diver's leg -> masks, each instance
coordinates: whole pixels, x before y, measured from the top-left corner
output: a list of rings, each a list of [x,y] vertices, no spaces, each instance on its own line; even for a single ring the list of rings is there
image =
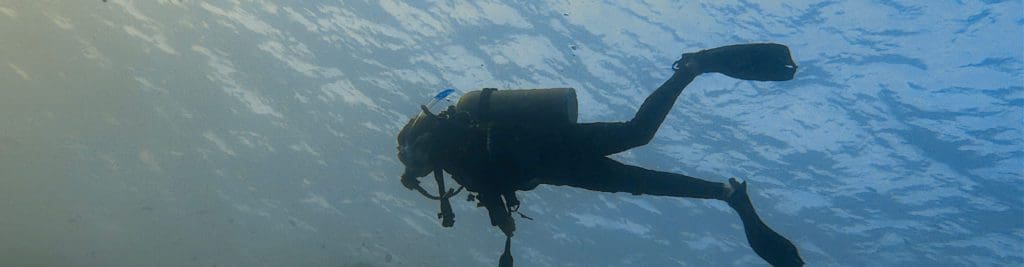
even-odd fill
[[[739,183],[734,179],[729,179],[729,184],[712,182],[684,175],[650,170],[620,163],[605,157],[600,157],[577,161],[551,173],[540,180],[541,184],[569,186],[604,192],[624,192],[653,195],[723,200],[738,213],[744,226],[744,230],[750,245],[757,254],[774,266],[802,266],[803,262],[795,246],[790,241],[767,226],[759,217],[749,199],[746,189],[746,183]]]
[[[721,73],[738,79],[762,81],[783,81],[792,79],[797,67],[791,57],[788,47],[778,44],[762,43],[725,46],[682,55],[681,59],[672,66],[676,71],[672,77],[653,92],[645,101],[631,120],[626,122],[580,124],[575,127],[574,140],[581,140],[574,145],[576,150],[598,155],[608,155],[646,144],[651,140],[685,87],[698,75],[712,72]]]
[[[608,155],[624,151],[628,149],[646,144],[651,140],[673,106],[677,98],[683,90],[701,71],[697,69],[695,64],[685,64],[690,54],[684,54],[683,59],[676,63],[681,67],[669,79],[649,95],[631,120],[624,122],[609,122],[583,123],[575,126],[572,140],[577,142],[577,148],[580,152],[591,155]]]
[[[571,163],[567,163],[560,168],[544,174],[538,181],[543,184],[569,186],[603,192],[626,192],[636,194],[647,194],[652,195],[724,200],[731,192],[727,184],[708,181],[680,174],[650,170],[635,166],[627,165],[606,157],[598,157],[577,160]]]

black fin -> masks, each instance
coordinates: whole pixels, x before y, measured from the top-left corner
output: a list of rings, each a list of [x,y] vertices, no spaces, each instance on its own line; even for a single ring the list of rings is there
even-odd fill
[[[697,60],[705,72],[718,72],[737,79],[763,81],[783,81],[790,80],[794,77],[797,67],[791,56],[789,48],[785,45],[773,43],[756,43],[750,44],[730,45],[706,50],[699,52]]]
[[[746,189],[747,185],[746,182],[740,183],[734,179],[730,179],[729,183],[736,190],[727,200],[728,204],[740,215],[748,242],[751,247],[759,256],[772,265],[778,267],[796,267],[803,266],[804,262],[800,256],[798,251],[794,244],[789,240],[773,230],[762,221],[757,214],[750,200]]]
[[[506,239],[504,251],[500,258],[499,259],[499,267],[513,267],[513,257],[511,256],[510,247],[510,237],[507,237]]]

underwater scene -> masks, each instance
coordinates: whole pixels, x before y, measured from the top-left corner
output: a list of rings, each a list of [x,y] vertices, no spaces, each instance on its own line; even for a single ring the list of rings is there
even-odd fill
[[[0,266],[801,266],[1022,266],[1024,259],[1024,7],[1021,1],[670,1],[519,1],[21,0],[0,0]]]

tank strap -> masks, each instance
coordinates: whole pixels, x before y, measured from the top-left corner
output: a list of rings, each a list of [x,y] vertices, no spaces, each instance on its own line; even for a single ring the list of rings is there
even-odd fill
[[[476,116],[478,121],[476,123],[488,123],[490,119],[489,117],[489,113],[490,98],[492,93],[498,89],[495,88],[484,88],[481,92],[478,102],[477,112]]]
[[[490,121],[489,114],[490,95],[498,89],[494,88],[484,88],[481,92],[478,102],[477,112],[476,116],[478,125],[487,125],[486,138],[487,139],[486,148],[489,160],[491,157],[491,143],[492,145],[490,126],[488,125]],[[513,267],[513,258],[510,251],[511,243],[511,235],[506,232],[506,240],[503,252],[499,259],[499,267]],[[509,216],[511,216],[511,212],[518,212],[519,203],[513,192],[511,195],[511,199],[515,202],[514,206],[506,204],[505,208],[510,210]],[[521,216],[526,217],[520,213]]]
[[[497,90],[496,88],[484,88],[481,92],[478,100],[476,112],[478,114],[470,114],[475,116],[476,120],[474,123],[479,126],[485,127],[485,138],[486,142],[485,149],[488,161],[493,161],[492,148],[493,141],[491,135],[491,128],[489,114],[490,97],[493,92]]]

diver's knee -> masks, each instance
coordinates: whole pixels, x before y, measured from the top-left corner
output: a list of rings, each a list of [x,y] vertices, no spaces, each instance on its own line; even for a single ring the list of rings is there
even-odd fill
[[[633,147],[637,147],[645,145],[649,143],[651,143],[650,142],[652,138],[644,136],[645,137],[633,137],[626,140],[625,142],[628,146]]]
[[[657,128],[647,127],[642,127],[644,125],[634,120],[629,122],[631,124],[629,128],[634,130],[623,140],[620,140],[632,147],[642,146],[648,144],[654,137],[657,131]]]

